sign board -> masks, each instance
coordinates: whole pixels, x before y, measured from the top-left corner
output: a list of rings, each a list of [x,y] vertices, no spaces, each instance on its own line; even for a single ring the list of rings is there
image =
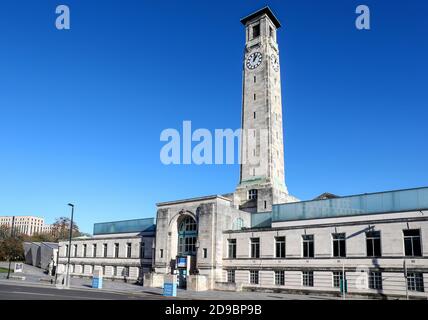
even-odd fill
[[[175,275],[166,275],[164,279],[163,296],[171,296],[176,297],[177,295],[177,276]]]
[[[102,289],[103,280],[102,271],[99,269],[95,269],[93,273],[92,284],[92,288]]]
[[[101,277],[93,277],[92,282],[92,288],[101,289],[102,289],[103,278]]]
[[[187,257],[177,257],[177,268],[186,268],[187,266]]]
[[[23,263],[15,263],[14,269],[14,273],[22,273],[23,271]]]

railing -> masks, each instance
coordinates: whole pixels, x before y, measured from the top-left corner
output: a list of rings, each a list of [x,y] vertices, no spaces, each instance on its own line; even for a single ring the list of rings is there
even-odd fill
[[[358,195],[331,199],[308,201],[284,204],[274,205],[272,211],[272,221],[285,221],[324,218],[331,218],[345,216],[400,212],[422,210],[428,210],[428,187],[423,188],[413,189]]]

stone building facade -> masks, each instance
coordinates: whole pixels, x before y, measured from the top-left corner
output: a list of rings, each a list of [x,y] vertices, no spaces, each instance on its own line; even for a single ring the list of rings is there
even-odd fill
[[[422,188],[340,197],[327,193],[309,201],[300,201],[289,193],[285,181],[282,104],[279,53],[277,34],[280,23],[271,10],[266,7],[242,19],[246,40],[243,59],[242,140],[240,178],[234,193],[157,203],[156,228],[139,230],[131,234],[125,227],[121,232],[99,233],[90,238],[73,240],[72,273],[90,275],[96,267],[103,268],[106,277],[144,279],[145,286],[162,287],[166,275],[177,274],[179,286],[192,290],[260,290],[344,294],[383,296],[408,296],[427,299],[426,289],[428,278],[428,188]],[[97,247],[97,255],[85,257],[82,246],[86,244],[88,252],[95,243]],[[65,266],[66,242],[60,245],[60,262]],[[140,242],[144,242],[146,255],[138,254]],[[107,253],[103,254],[102,248],[106,243]],[[119,256],[115,252],[116,244],[119,248]],[[129,250],[128,256],[120,254]]]
[[[151,271],[154,240],[155,233],[154,229],[153,218],[143,219],[95,224],[93,237],[82,237],[73,239],[70,248],[68,241],[63,241],[59,243],[59,261],[58,274],[65,274],[67,270],[68,260],[68,253],[70,253],[70,264],[69,271],[72,276],[88,277],[92,277],[94,270],[99,269],[104,278],[135,281],[143,281],[143,274]]]

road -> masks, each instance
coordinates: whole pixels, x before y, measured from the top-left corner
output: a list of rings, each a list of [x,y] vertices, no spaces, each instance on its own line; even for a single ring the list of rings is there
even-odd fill
[[[151,294],[142,294],[134,295],[131,293],[122,293],[106,292],[91,290],[62,289],[37,286],[28,286],[8,284],[0,284],[0,300],[137,300],[160,299],[165,299],[161,295]]]

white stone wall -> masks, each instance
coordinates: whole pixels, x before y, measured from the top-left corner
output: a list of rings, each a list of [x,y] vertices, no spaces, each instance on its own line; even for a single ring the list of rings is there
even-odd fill
[[[140,267],[143,273],[151,272],[152,263],[153,246],[154,238],[154,233],[149,233],[144,235],[134,234],[121,234],[101,236],[95,236],[90,238],[78,239],[72,240],[72,246],[77,245],[77,256],[71,255],[70,262],[72,266],[72,275],[79,276],[92,276],[94,270],[105,268],[105,272],[104,277],[108,278],[123,279],[131,279],[135,280],[139,278]],[[64,273],[66,269],[65,267],[67,262],[66,251],[66,245],[68,245],[68,241],[60,242],[59,254],[60,256],[59,273]],[[119,243],[119,255],[116,259],[114,255],[114,244]],[[144,242],[144,257],[140,256],[140,243]],[[127,257],[127,244],[131,243],[131,257]],[[103,255],[103,244],[107,244],[107,258]],[[125,277],[124,270],[125,266],[129,268],[129,275]],[[86,257],[83,254],[83,247],[86,243],[87,248]],[[93,244],[97,245],[95,258],[93,255]],[[114,275],[114,268],[117,268],[117,275]]]
[[[428,219],[420,212],[409,212],[398,214],[383,214],[379,221],[379,215],[351,217],[336,219],[334,223],[328,219],[318,219],[313,221],[283,222],[280,227],[234,232],[228,231],[224,233],[223,249],[224,255],[222,278],[219,282],[227,282],[227,269],[235,270],[236,282],[244,286],[253,287],[307,291],[338,292],[338,288],[333,287],[333,271],[342,271],[344,266],[348,282],[348,289],[350,293],[368,294],[405,295],[405,282],[402,263],[406,260],[408,272],[424,272],[425,284],[425,292],[428,285],[427,281],[428,267]],[[404,257],[404,246],[403,231],[408,228],[421,230],[423,257]],[[368,225],[381,232],[381,244],[382,256],[377,258],[367,257],[366,248],[366,233]],[[357,287],[357,279],[367,275],[367,271],[381,271],[383,279],[383,290],[379,291],[370,289]],[[333,257],[333,250],[332,233],[345,233],[347,238],[346,243],[346,257]],[[315,246],[315,258],[303,258],[302,234],[314,234]],[[276,236],[286,236],[286,258],[275,258],[275,240]],[[260,237],[260,259],[250,258],[250,239],[254,237]],[[228,259],[227,254],[227,239],[237,239],[237,259]],[[314,271],[314,287],[304,287],[302,283],[302,271]],[[285,270],[285,286],[275,286],[274,281],[274,270]],[[260,285],[249,285],[249,270],[259,270]],[[427,297],[427,293],[411,292],[411,295]]]

